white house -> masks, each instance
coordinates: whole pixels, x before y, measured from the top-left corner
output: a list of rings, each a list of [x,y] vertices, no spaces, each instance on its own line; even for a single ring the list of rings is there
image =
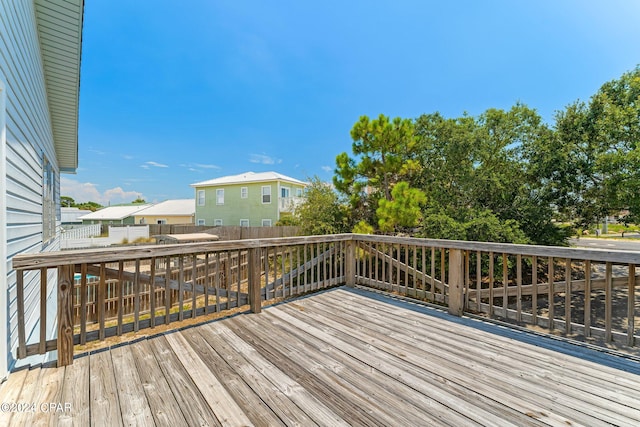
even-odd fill
[[[0,0],[0,260],[0,379],[5,377],[15,362],[15,351],[17,343],[16,275],[11,266],[12,257],[20,253],[34,253],[58,249],[61,218],[60,207],[60,172],[74,173],[78,165],[78,118],[79,82],[84,0]],[[26,274],[25,279],[25,320],[27,324],[27,337],[38,337],[39,305],[38,299],[40,280],[36,274]],[[48,281],[48,294],[55,307],[56,278],[52,273]],[[52,338],[55,319],[46,322],[50,329],[47,337]]]

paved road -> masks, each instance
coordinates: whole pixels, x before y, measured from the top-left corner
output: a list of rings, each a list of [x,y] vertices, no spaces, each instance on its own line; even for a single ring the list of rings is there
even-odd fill
[[[635,251],[640,252],[640,239],[618,240],[612,240],[601,238],[602,239],[584,238],[578,239],[570,239],[570,244],[573,246],[587,248],[593,248],[614,250]]]

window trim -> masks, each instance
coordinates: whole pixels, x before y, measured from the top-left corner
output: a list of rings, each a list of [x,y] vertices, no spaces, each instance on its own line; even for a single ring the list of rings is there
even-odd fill
[[[197,205],[200,206],[205,206],[206,200],[205,190],[197,190],[197,196],[196,194],[197,201]]]
[[[216,205],[224,205],[224,188],[220,189],[216,189]],[[222,197],[219,196],[221,195]]]
[[[262,226],[265,227],[271,227],[272,225],[272,219],[268,218],[270,219],[262,219],[261,222]],[[269,224],[265,224],[266,221]]]
[[[221,219],[214,219],[214,226],[223,226],[223,220]]]
[[[271,199],[272,201],[271,194],[271,185],[261,186],[261,198],[262,204],[271,204]],[[269,201],[265,202],[265,196],[267,196],[269,197]],[[269,189],[268,194],[265,194],[265,189]]]
[[[205,219],[196,219],[196,225],[201,226],[207,225],[206,224],[206,223]]]
[[[240,225],[240,227],[249,227],[250,225],[250,220],[248,219],[240,219],[239,223]],[[243,225],[243,222],[246,222],[246,225]]]
[[[241,199],[245,199],[248,198],[248,187],[244,186],[240,188],[240,197]]]

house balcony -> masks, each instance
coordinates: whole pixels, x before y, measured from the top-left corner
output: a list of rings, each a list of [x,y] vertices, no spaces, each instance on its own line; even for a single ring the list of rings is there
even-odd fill
[[[0,413],[0,424],[45,423],[109,424],[190,425],[633,425],[640,423],[640,361],[638,355],[638,275],[639,253],[349,234],[72,251],[14,257],[18,281],[18,357],[58,350],[57,366],[41,365],[13,372],[0,388],[0,402],[16,403]],[[58,270],[57,337],[45,337],[46,324],[27,342],[24,319],[25,296],[46,288],[46,269]],[[23,288],[33,275],[45,278],[37,290]],[[41,319],[52,308],[43,304]]]
[[[304,197],[279,197],[278,200],[279,208],[280,212],[293,213],[296,207],[300,205],[304,201]]]

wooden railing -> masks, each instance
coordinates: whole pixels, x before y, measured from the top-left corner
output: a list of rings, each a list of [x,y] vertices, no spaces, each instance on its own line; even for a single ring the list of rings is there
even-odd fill
[[[259,312],[262,304],[341,284],[366,286],[447,306],[450,313],[457,315],[473,312],[496,318],[544,328],[570,336],[601,337],[607,344],[613,340],[632,346],[637,342],[636,294],[639,290],[636,267],[640,262],[640,253],[379,236],[343,234],[335,235],[168,245],[126,247],[16,256],[13,261],[17,276],[18,358],[58,349],[58,364],[72,363],[74,345],[209,314],[246,306],[253,312]],[[46,338],[46,305],[47,269],[58,269],[57,338]],[[40,334],[27,342],[25,320],[25,293],[40,293]],[[30,269],[39,272],[40,282],[25,290],[24,278]]]
[[[640,299],[640,282],[637,267],[640,263],[640,252],[596,250],[528,245],[519,245],[358,235],[357,239],[355,283],[446,305],[450,313],[458,315],[464,312],[474,312],[524,325],[532,325],[577,338],[599,337],[607,344],[615,340],[623,345],[635,346],[638,338]]]

